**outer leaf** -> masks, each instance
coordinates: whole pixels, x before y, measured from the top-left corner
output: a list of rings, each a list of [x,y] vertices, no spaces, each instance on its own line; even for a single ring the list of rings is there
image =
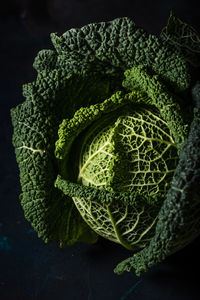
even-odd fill
[[[133,66],[142,65],[146,66],[158,74],[169,83],[177,90],[184,90],[188,88],[190,83],[190,76],[188,72],[188,68],[186,62],[180,56],[176,48],[165,43],[155,36],[147,34],[143,29],[137,28],[134,22],[128,18],[118,18],[113,21],[89,24],[79,29],[72,28],[61,36],[59,37],[55,34],[51,35],[52,41],[60,57],[65,57],[63,68],[68,68],[71,72],[73,65],[81,71],[91,68],[99,73],[108,74],[114,73],[117,74],[120,70],[124,71]]]
[[[20,177],[22,189],[21,202],[23,208],[27,219],[38,233],[46,242],[54,240],[59,241],[60,245],[70,245],[79,240],[94,242],[96,239],[95,235],[84,222],[75,207],[71,198],[63,196],[61,192],[53,187],[58,171],[59,167],[54,156],[54,149],[57,136],[58,125],[63,118],[63,115],[68,116],[86,101],[96,101],[107,95],[111,92],[109,83],[99,77],[95,79],[95,75],[91,76],[81,75],[74,77],[70,76],[66,73],[58,70],[42,71],[38,74],[36,82],[24,86],[24,94],[26,97],[26,101],[11,111],[12,121],[14,129],[13,141],[20,170]],[[80,98],[79,93],[86,95]],[[89,83],[92,79],[92,84]]]
[[[181,53],[186,61],[188,61],[192,66],[196,67],[200,66],[200,39],[199,35],[195,29],[178,18],[173,15],[171,12],[168,22],[167,26],[162,30],[161,34],[161,38],[166,42],[171,45],[175,46]]]
[[[193,88],[192,87],[192,92],[193,104],[195,107],[200,108],[200,99],[199,101],[200,97],[200,81],[197,81]]]

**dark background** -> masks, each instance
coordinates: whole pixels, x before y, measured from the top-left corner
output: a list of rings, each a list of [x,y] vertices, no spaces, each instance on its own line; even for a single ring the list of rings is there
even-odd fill
[[[29,223],[25,220],[19,203],[18,196],[20,192],[18,169],[15,159],[14,150],[11,143],[12,130],[9,109],[24,101],[21,92],[22,83],[34,81],[36,74],[32,67],[33,60],[39,50],[52,47],[49,36],[52,31],[60,34],[72,27],[79,27],[91,22],[111,20],[117,17],[129,16],[140,26],[144,28],[149,32],[158,34],[167,21],[170,10],[173,10],[176,15],[192,25],[200,32],[200,11],[198,7],[198,1],[146,1],[142,0],[134,1],[122,0],[108,1],[92,0],[45,0],[8,0],[0,3],[0,81],[1,85],[0,110],[0,247],[0,300],[8,299],[17,300],[29,299],[88,300],[131,300],[193,300],[200,299],[199,275],[198,277],[200,248],[198,239],[184,249],[170,257],[164,262],[153,268],[139,278],[132,273],[128,273],[118,276],[113,273],[113,268],[117,263],[132,254],[120,246],[101,239],[96,245],[90,246],[80,244],[64,249],[59,249],[56,244],[45,244],[30,227]]]

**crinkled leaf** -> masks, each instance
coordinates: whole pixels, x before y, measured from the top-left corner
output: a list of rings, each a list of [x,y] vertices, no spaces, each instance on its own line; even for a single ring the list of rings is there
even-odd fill
[[[73,111],[80,107],[85,102],[94,102],[112,93],[111,86],[109,79],[100,78],[95,75],[91,76],[83,75],[69,76],[66,72],[57,70],[48,71],[44,70],[38,74],[36,82],[24,86],[24,94],[27,100],[11,111],[13,127],[14,127],[13,142],[20,171],[20,177],[22,189],[21,199],[21,203],[25,213],[25,217],[30,221],[33,227],[46,242],[54,240],[59,241],[60,245],[69,245],[79,240],[94,242],[96,239],[95,235],[84,222],[75,207],[72,199],[68,197],[64,197],[62,193],[54,187],[54,182],[57,176],[59,168],[54,155],[55,142],[57,138],[58,125],[62,120],[64,116],[71,116]]]
[[[167,257],[169,255],[177,251],[187,245],[199,235],[200,229],[200,223],[199,219],[200,213],[200,200],[199,196],[200,192],[200,150],[200,109],[194,109],[195,115],[189,135],[182,148],[178,165],[173,178],[171,187],[168,192],[165,200],[159,214],[154,237],[153,237],[148,246],[133,256],[120,263],[115,269],[116,274],[120,274],[126,271],[134,271],[138,276],[145,271]]]
[[[163,43],[162,40],[153,35],[149,35],[142,29],[137,27],[131,19],[127,18],[117,18],[112,21],[89,24],[81,28],[72,28],[62,35],[58,37],[55,33],[51,35],[52,41],[58,53],[58,58],[65,58],[63,61],[63,68],[72,71],[74,66],[81,71],[86,69],[105,74],[117,73],[121,70],[124,71],[127,69],[141,64],[149,68],[168,82],[177,90],[184,90],[189,87],[190,77],[186,62],[180,57],[175,47]]]
[[[178,161],[177,146],[180,147],[187,133],[179,106],[176,101],[176,96],[169,93],[156,76],[149,75],[145,68],[139,66],[125,72],[124,88],[133,88],[131,93],[118,92],[103,102],[77,110],[72,119],[63,120],[59,130],[59,138],[56,144],[56,155],[61,161],[62,167],[61,174],[64,178],[81,183],[83,191],[76,195],[77,187],[69,188],[69,183],[57,181],[57,186],[68,195],[72,197],[83,218],[97,233],[130,249],[135,249],[145,246],[152,238],[159,209],[170,185],[172,177]],[[89,197],[85,197],[84,186],[89,186],[110,191],[127,192],[133,195],[139,194],[142,199],[144,194],[148,195],[148,201],[141,203],[141,207],[130,207],[128,203],[112,201],[108,204],[95,201],[96,193],[93,197],[88,190]],[[70,166],[71,158],[74,152],[78,153],[74,162],[77,169],[71,178]],[[133,89],[138,86],[142,88],[142,92]]]
[[[191,26],[179,19],[179,18],[175,17],[173,13],[171,13],[166,27],[164,27],[161,33],[161,38],[167,43],[174,46],[180,51],[184,58],[188,62],[195,67],[199,67],[200,65],[200,37],[196,30]]]

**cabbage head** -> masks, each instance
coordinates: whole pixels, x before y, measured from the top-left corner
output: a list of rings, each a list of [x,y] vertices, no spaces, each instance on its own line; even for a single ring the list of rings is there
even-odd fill
[[[20,199],[25,216],[39,236],[46,242],[57,241],[62,248],[78,242],[95,243],[99,235],[133,251],[134,255],[122,262],[116,267],[115,272],[119,274],[125,271],[133,271],[138,275],[194,240],[200,234],[200,80],[200,38],[194,29],[171,14],[167,25],[162,31],[159,37],[147,33],[128,18],[118,18],[112,21],[90,24],[78,29],[70,29],[62,35],[50,34],[55,50],[43,50],[38,53],[33,65],[37,72],[36,81],[23,85],[23,94],[26,100],[11,110],[12,123],[14,128],[13,143],[20,172],[21,192]]]

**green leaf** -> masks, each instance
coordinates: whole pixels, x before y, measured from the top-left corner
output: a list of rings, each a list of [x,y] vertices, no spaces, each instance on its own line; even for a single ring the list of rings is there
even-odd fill
[[[179,250],[184,247],[192,241],[199,235],[200,229],[199,217],[200,213],[200,203],[199,199],[200,189],[200,150],[200,109],[194,108],[194,119],[192,123],[189,135],[182,148],[178,165],[174,174],[171,187],[163,204],[158,216],[158,220],[155,231],[155,235],[150,242],[148,246],[133,256],[120,263],[115,269],[115,273],[120,274],[126,271],[134,271],[139,276],[148,269],[164,259],[169,255]]]
[[[54,182],[57,175],[58,169],[54,155],[54,145],[57,134],[58,122],[57,118],[59,113],[56,100],[65,100],[59,97],[59,91],[57,95],[58,98],[52,96],[50,99],[46,98],[46,94],[41,93],[40,84],[36,84],[28,85],[27,100],[16,108],[11,110],[12,121],[14,129],[13,140],[16,156],[20,171],[20,180],[22,188],[22,193],[20,197],[22,206],[27,220],[30,221],[34,229],[38,232],[38,236],[42,238],[46,242],[51,241],[55,241],[59,242],[60,246],[73,244],[76,241],[82,240],[85,235],[86,241],[95,242],[96,236],[91,230],[83,221],[74,205],[73,201],[69,197],[65,197],[59,190],[54,188]],[[51,78],[49,75],[49,88],[52,88],[51,84]],[[56,95],[56,88],[53,93]],[[36,91],[33,90],[37,87]]]
[[[77,181],[81,184],[79,188],[75,185],[71,186],[68,182],[56,181],[57,186],[66,194],[73,198],[74,202],[83,218],[97,233],[130,249],[137,249],[146,245],[153,236],[157,215],[170,184],[178,160],[176,146],[185,139],[186,133],[179,106],[176,102],[176,97],[167,91],[164,85],[160,83],[157,77],[149,75],[143,67],[139,66],[125,72],[126,78],[123,85],[127,88],[142,87],[142,92],[133,89],[131,93],[118,92],[103,102],[77,110],[72,119],[63,120],[59,130],[59,139],[56,143],[56,155],[61,161],[60,173],[66,179]],[[98,193],[85,189],[84,185],[102,189],[106,199],[105,190],[122,192],[128,192],[133,195],[139,195],[140,200],[145,193],[148,197],[143,205],[131,207],[127,202],[112,201],[107,204],[102,201],[95,201]],[[79,153],[76,173],[71,178],[70,169],[71,153]],[[160,118],[160,112],[165,119]],[[79,141],[77,145],[75,139]]]
[[[132,90],[139,89],[147,94],[147,96],[151,99],[151,103],[156,106],[162,118],[166,121],[169,128],[176,143],[179,151],[188,133],[188,125],[184,119],[183,113],[178,102],[178,97],[167,90],[166,86],[165,86],[157,75],[153,75],[149,72],[148,72],[144,66],[138,66],[126,71],[125,74],[125,79],[123,82],[123,86],[128,89]]]
[[[113,200],[109,205],[103,204],[92,199],[92,194],[88,193],[89,197],[72,197],[83,218],[96,232],[106,238],[121,244],[129,249],[136,250],[147,245],[153,236],[158,213],[165,195],[170,185],[172,176],[176,167],[178,158],[177,153],[177,149],[166,123],[159,116],[148,109],[140,108],[129,105],[129,107],[121,108],[118,114],[111,113],[109,119],[106,123],[103,116],[99,122],[95,122],[87,131],[82,143],[82,148],[80,152],[78,181],[82,186],[86,185],[105,190],[122,192],[128,192],[132,195],[137,194],[140,201],[134,203],[134,206],[126,203]],[[145,193],[149,199],[143,202],[142,198]],[[152,195],[154,199],[151,200]]]
[[[191,81],[188,65],[178,49],[171,45],[137,27],[132,20],[125,18],[118,18],[112,21],[90,24],[78,29],[71,29],[59,37],[55,34],[50,35],[56,50],[41,50],[35,60],[34,67],[38,73],[36,80],[23,86],[23,94],[27,100],[10,111],[14,129],[13,142],[20,171],[20,178],[22,189],[20,199],[26,218],[44,241],[58,241],[61,246],[71,245],[77,241],[92,243],[96,241],[96,235],[89,226],[93,227],[99,233],[117,242],[121,242],[125,247],[133,249],[145,246],[153,235],[160,205],[158,198],[163,201],[162,196],[158,193],[150,198],[138,193],[128,194],[124,192],[114,193],[114,199],[111,191],[102,190],[101,193],[91,190],[93,199],[87,197],[88,188],[66,180],[75,178],[76,172],[76,151],[80,150],[79,137],[81,142],[85,133],[94,123],[110,114],[114,116],[121,108],[130,105],[135,108],[140,104],[156,109],[169,128],[171,134],[180,150],[187,133],[187,128],[174,95],[167,92],[167,88],[172,89],[177,93],[187,92]],[[143,224],[140,231],[135,234],[133,229],[137,226],[139,221]],[[57,181],[57,174],[62,175],[64,181]],[[69,158],[74,167],[69,170]],[[125,73],[125,78],[123,86],[124,72],[128,69],[132,69]],[[143,213],[144,206],[148,207],[147,212]],[[157,254],[165,257],[158,249]],[[126,138],[130,135],[124,130]],[[162,144],[160,137],[157,145]],[[162,129],[167,133],[162,122]],[[83,217],[78,213],[82,210]],[[168,234],[163,230],[164,237]],[[99,202],[95,201],[97,195]],[[59,141],[55,144],[58,139],[59,128]],[[120,123],[124,129],[125,125]],[[129,223],[124,222],[125,218]],[[154,132],[156,127],[154,123]]]
[[[200,65],[200,37],[197,31],[191,26],[187,24],[178,18],[172,13],[171,12],[168,22],[167,26],[162,29],[161,36],[162,40],[166,42],[168,44],[175,46],[176,49],[181,53],[185,60],[195,67],[199,67]]]
[[[77,69],[81,72],[87,70],[103,74],[116,74],[134,66],[143,65],[150,69],[160,76],[175,89],[179,91],[187,89],[190,83],[190,77],[186,63],[175,48],[162,42],[162,40],[153,35],[149,35],[142,29],[137,27],[131,19],[127,18],[117,18],[112,21],[88,24],[81,28],[72,28],[59,37],[55,34],[51,34],[51,38],[58,55],[59,61],[62,61],[63,69],[68,69],[70,73]]]
[[[94,242],[96,236],[82,219],[74,205],[72,199],[68,197],[64,197],[60,191],[54,188],[54,182],[57,176],[59,166],[56,161],[54,153],[55,142],[57,138],[58,125],[62,121],[63,117],[69,116],[86,101],[91,102],[98,101],[112,93],[112,81],[95,75],[83,75],[69,76],[66,72],[57,70],[46,71],[42,70],[38,75],[37,80],[33,83],[24,86],[24,94],[26,101],[11,111],[12,121],[14,129],[13,140],[16,156],[20,171],[20,179],[22,188],[21,203],[26,217],[38,234],[45,242],[52,241],[58,241],[60,245],[70,245],[77,241],[86,239],[87,241]],[[86,96],[80,97],[80,93]]]
[[[193,87],[192,89],[192,93],[193,103],[195,107],[200,108],[200,81],[197,81]]]
[[[163,198],[163,194],[161,193],[150,199],[148,195],[139,193],[118,192],[110,191],[103,189],[97,189],[93,187],[84,186],[64,179],[59,174],[54,185],[66,195],[72,197],[77,207],[83,218],[97,233],[105,238],[120,244],[130,250],[136,250],[148,244],[154,233],[157,217]]]

